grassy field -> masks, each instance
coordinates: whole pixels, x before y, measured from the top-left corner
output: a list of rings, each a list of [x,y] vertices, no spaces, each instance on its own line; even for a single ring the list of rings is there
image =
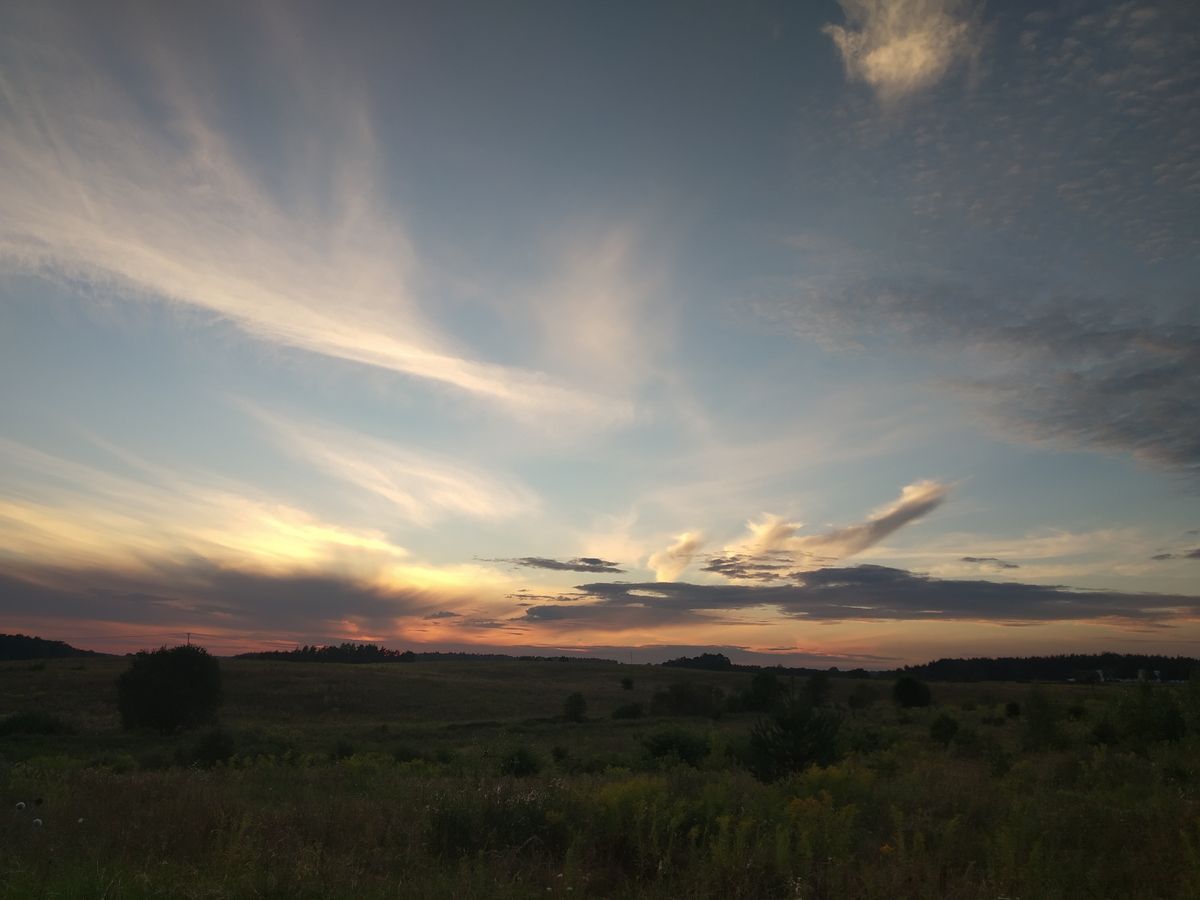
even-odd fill
[[[728,706],[719,716],[650,715],[655,695],[678,683],[716,687],[729,700],[749,689],[751,675],[584,662],[444,661],[365,666],[222,660],[226,696],[218,728],[171,735],[120,730],[114,682],[126,659],[90,659],[0,664],[0,724],[19,713],[41,713],[0,738],[0,897],[411,897],[1164,898],[1200,898],[1200,703],[1192,686],[934,684],[932,706],[901,710],[890,700],[890,683],[835,679],[821,715],[838,723],[833,762],[759,780],[752,732],[765,715]],[[577,691],[587,700],[585,721],[563,719],[564,700]],[[613,719],[614,709],[641,702],[646,716]],[[68,733],[32,733],[58,724]]]

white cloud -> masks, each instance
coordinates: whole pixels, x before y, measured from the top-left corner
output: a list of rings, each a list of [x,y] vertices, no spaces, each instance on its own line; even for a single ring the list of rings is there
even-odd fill
[[[747,523],[750,534],[739,544],[726,548],[728,552],[743,553],[755,557],[782,552],[800,557],[800,565],[807,558],[816,558],[820,562],[829,562],[857,554],[873,546],[901,528],[927,515],[943,503],[951,486],[934,480],[922,480],[903,487],[899,498],[872,513],[865,521],[815,534],[801,535],[802,524],[787,521],[775,515],[764,515],[760,520]]]
[[[680,534],[672,545],[650,556],[647,565],[655,572],[656,581],[675,581],[687,568],[704,543],[704,535],[699,532],[685,532]]]
[[[534,511],[539,506],[536,495],[519,483],[500,480],[459,461],[449,461],[413,451],[382,440],[342,428],[298,422],[244,404],[253,416],[269,427],[283,450],[320,468],[328,474],[386,502],[392,512],[398,511],[411,523],[427,526],[444,517],[462,517],[488,521],[503,520]]]
[[[867,82],[883,102],[890,102],[934,85],[954,66],[970,57],[977,47],[977,11],[968,0],[838,0],[846,15],[847,27],[829,24],[822,30],[832,38],[840,52],[849,78]]]

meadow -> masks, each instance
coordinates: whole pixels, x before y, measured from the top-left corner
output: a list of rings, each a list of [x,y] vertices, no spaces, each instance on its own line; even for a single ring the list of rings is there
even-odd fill
[[[890,680],[831,678],[816,720],[834,730],[784,743],[783,764],[765,772],[761,764],[769,712],[746,708],[752,675],[582,661],[465,660],[361,665],[221,660],[225,697],[217,725],[170,735],[120,728],[114,681],[129,664],[126,659],[88,658],[0,664],[0,897],[457,897],[1013,898],[1200,898],[1200,685],[932,684],[932,705],[904,708],[892,701]],[[790,765],[816,745],[828,752],[827,765]],[[805,679],[784,679],[785,694],[803,696]]]

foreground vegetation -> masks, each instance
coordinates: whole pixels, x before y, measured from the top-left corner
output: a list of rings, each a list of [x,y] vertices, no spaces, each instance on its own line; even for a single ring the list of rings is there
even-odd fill
[[[386,666],[223,661],[225,703],[218,726],[176,733],[121,729],[114,683],[129,661],[91,659],[0,665],[0,790],[7,810],[0,825],[0,897],[464,897],[1171,898],[1200,896],[1200,686],[935,684],[931,706],[897,706],[890,683],[835,679],[826,685],[787,681],[771,686],[747,673],[712,673],[582,662],[460,661]]]

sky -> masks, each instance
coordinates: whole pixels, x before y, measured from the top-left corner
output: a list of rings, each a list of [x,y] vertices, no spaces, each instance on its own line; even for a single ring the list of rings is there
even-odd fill
[[[1200,25],[1191,2],[905,0],[715,3],[69,3],[17,0],[0,8],[0,618],[3,628],[118,652],[194,639],[218,653],[364,639],[397,648],[572,654],[652,661],[716,648],[742,661],[882,669],[938,657],[1111,651],[1200,656]]]

